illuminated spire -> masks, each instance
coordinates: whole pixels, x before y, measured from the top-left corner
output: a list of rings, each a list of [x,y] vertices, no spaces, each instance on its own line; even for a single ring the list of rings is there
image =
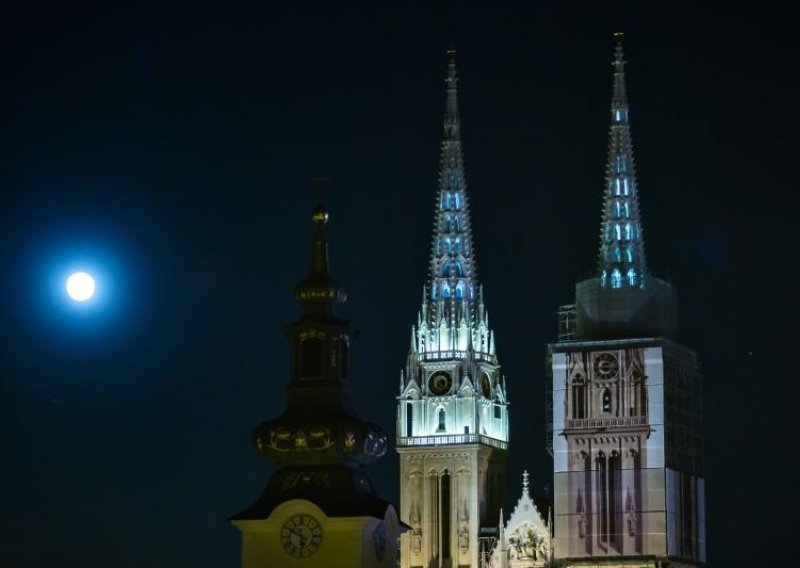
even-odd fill
[[[604,193],[598,264],[598,275],[602,286],[614,288],[634,287],[639,288],[644,287],[647,269],[632,146],[624,70],[625,63],[621,41],[622,33],[614,33],[616,42],[614,59],[612,63],[614,81],[609,138],[608,160],[606,168],[606,184]]]
[[[430,283],[428,287],[431,300],[443,300],[443,302],[430,302],[433,308],[439,306],[447,312],[441,317],[458,319],[465,316],[471,319],[472,309],[466,310],[476,298],[475,265],[473,254],[471,226],[462,153],[458,107],[457,78],[454,50],[449,50],[446,82],[446,103],[436,208],[430,264]]]

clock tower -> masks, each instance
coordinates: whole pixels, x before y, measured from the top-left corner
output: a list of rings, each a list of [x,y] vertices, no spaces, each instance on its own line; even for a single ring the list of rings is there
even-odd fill
[[[632,148],[622,46],[618,35],[613,65],[613,90],[609,146],[596,277],[577,283],[574,304],[559,308],[559,340],[548,346],[550,369],[548,407],[548,446],[554,462],[554,554],[571,566],[695,566],[705,562],[705,533],[702,422],[702,385],[697,354],[676,342],[676,295],[672,286],[648,272]]]
[[[454,54],[451,50],[445,82],[447,94],[429,277],[425,285],[416,325],[412,327],[410,347],[405,368],[401,373],[397,409],[397,449],[400,459],[401,518],[410,527],[401,541],[401,567],[478,567],[481,547],[480,535],[494,530],[502,503],[508,438],[508,400],[482,290],[477,280],[469,208],[462,157],[457,99],[457,78]]]
[[[313,213],[314,231],[311,250],[310,274],[296,287],[296,297],[302,308],[302,315],[286,332],[290,350],[290,379],[287,388],[287,406],[282,415],[258,425],[251,439],[255,448],[278,465],[261,497],[251,506],[230,520],[242,533],[242,568],[273,566],[305,568],[318,567],[394,567],[396,563],[396,545],[400,528],[394,507],[376,495],[363,467],[383,456],[387,447],[387,435],[374,425],[357,417],[352,400],[353,380],[350,375],[351,327],[334,312],[336,305],[345,301],[345,292],[329,274],[329,258],[325,227],[329,217],[327,210],[320,204]]]

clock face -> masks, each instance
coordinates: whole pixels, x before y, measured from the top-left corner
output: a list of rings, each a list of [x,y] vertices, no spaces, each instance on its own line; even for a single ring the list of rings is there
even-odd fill
[[[387,539],[385,527],[383,523],[379,523],[375,528],[372,533],[373,544],[375,553],[378,560],[382,560],[384,558],[386,551],[386,541]]]
[[[483,373],[481,381],[481,385],[482,393],[485,398],[491,398],[491,385],[489,376],[487,373]]]
[[[594,364],[594,371],[598,378],[605,379],[609,379],[614,377],[617,375],[619,367],[616,357],[609,353],[603,353],[596,357]]]
[[[295,514],[286,521],[281,528],[280,534],[281,544],[284,550],[293,557],[300,558],[305,558],[311,556],[318,550],[321,545],[323,537],[322,527],[318,521],[312,516],[305,514]]]
[[[429,390],[436,395],[443,395],[450,391],[452,384],[452,380],[449,374],[440,370],[432,375],[429,380]]]

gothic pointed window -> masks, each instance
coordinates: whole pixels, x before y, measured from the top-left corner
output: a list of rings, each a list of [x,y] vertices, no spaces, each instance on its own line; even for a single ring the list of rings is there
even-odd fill
[[[455,209],[460,209],[461,207],[460,201],[460,197],[458,193],[455,193],[454,197]]]
[[[620,249],[617,245],[617,247],[614,247],[614,260],[617,262],[621,262],[621,254]]]
[[[413,403],[409,402],[406,405],[406,436],[409,437],[413,435]]]
[[[619,201],[616,201],[615,204],[616,217],[621,217],[621,205]]]
[[[457,284],[456,289],[455,295],[457,299],[462,299],[464,295],[464,285],[463,281]]]
[[[604,413],[612,413],[612,397],[610,389],[604,389],[602,396],[602,409]]]
[[[441,276],[446,277],[450,276],[451,268],[451,264],[449,261],[445,261],[447,262],[442,263]]]
[[[446,429],[446,413],[443,408],[439,408],[438,413],[438,425],[437,432],[444,432]]]
[[[576,375],[573,380],[571,393],[572,419],[580,419],[585,418],[585,384],[581,375]]]
[[[631,223],[627,223],[625,226],[625,236],[626,240],[632,240],[633,238],[633,229]]]
[[[451,240],[449,237],[445,237],[444,240],[444,253],[449,255],[450,253],[451,255]]]
[[[627,262],[632,264],[633,260],[633,251],[632,247],[627,247],[626,252]]]
[[[620,195],[620,182],[619,178],[616,178],[615,181],[615,195]]]
[[[460,254],[461,252],[461,240],[458,236],[454,241],[454,250],[455,254]]]
[[[622,277],[619,269],[615,268],[612,272],[611,277],[611,284],[612,288],[620,288],[622,284]]]
[[[616,239],[617,241],[621,240],[621,228],[619,224],[616,224],[615,227],[615,233]]]
[[[601,274],[600,281],[602,287],[604,287],[606,283],[607,278],[607,274],[606,270],[603,270]]]
[[[455,269],[455,275],[459,277],[463,277],[464,275],[464,271],[463,262],[459,260],[454,263]]]
[[[635,286],[636,282],[636,271],[632,268],[631,267],[628,271],[627,275],[630,287],[631,286]]]
[[[445,282],[442,286],[442,296],[445,300],[446,299],[450,298],[451,294],[451,292],[449,284]]]
[[[626,218],[630,218],[629,203],[626,201],[624,205],[624,215]]]

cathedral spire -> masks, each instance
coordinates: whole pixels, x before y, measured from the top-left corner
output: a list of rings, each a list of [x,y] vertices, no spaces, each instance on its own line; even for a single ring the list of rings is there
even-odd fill
[[[472,244],[471,222],[466,191],[466,182],[463,163],[458,106],[457,75],[455,60],[455,50],[449,50],[446,80],[446,96],[436,210],[430,264],[430,282],[429,291],[431,298],[445,300],[443,307],[452,318],[459,310],[456,300],[466,299],[472,301],[476,297],[475,266]]]
[[[609,131],[608,161],[606,168],[606,183],[603,201],[598,270],[601,286],[615,288],[631,287],[640,288],[644,286],[647,270],[634,162],[624,70],[625,63],[621,39],[623,33],[615,33],[615,52],[613,62],[613,94],[611,106],[611,125]]]

